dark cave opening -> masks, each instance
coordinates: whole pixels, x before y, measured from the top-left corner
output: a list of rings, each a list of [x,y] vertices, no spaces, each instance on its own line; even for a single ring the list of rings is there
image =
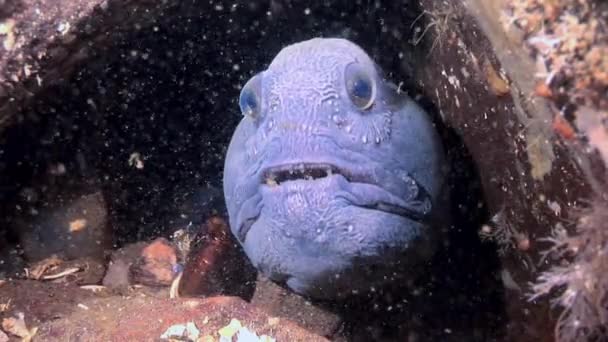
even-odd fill
[[[504,325],[500,266],[493,247],[480,244],[476,228],[488,219],[475,166],[459,136],[442,124],[433,105],[425,98],[425,89],[418,89],[412,77],[417,63],[425,63],[425,51],[433,42],[412,46],[413,26],[423,10],[410,1],[365,1],[361,0],[315,3],[271,1],[267,3],[240,2],[227,6],[184,3],[167,9],[149,25],[142,26],[132,23],[131,29],[114,31],[108,28],[111,43],[106,46],[93,46],[90,57],[69,78],[57,81],[36,95],[27,109],[17,114],[19,122],[3,133],[0,158],[0,203],[3,213],[2,231],[11,249],[18,243],[22,222],[35,221],[42,227],[41,240],[53,238],[44,235],[44,207],[51,211],[84,194],[101,191],[107,206],[113,246],[167,235],[190,222],[200,222],[213,211],[224,214],[221,181],[224,155],[233,130],[240,119],[237,101],[240,88],[252,74],[264,68],[284,45],[316,36],[338,36],[350,39],[364,47],[385,71],[387,77],[407,90],[435,117],[444,138],[453,170],[451,176],[454,224],[448,233],[449,237],[420,284],[421,294],[407,294],[401,313],[416,326],[429,330],[427,338],[469,338],[484,340],[498,336]],[[391,327],[404,317],[386,310],[387,302],[374,296],[380,305],[368,311],[369,297],[346,307],[352,324],[367,320]]]

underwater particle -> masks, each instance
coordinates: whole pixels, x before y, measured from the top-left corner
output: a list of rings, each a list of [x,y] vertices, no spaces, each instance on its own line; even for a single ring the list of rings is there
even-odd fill
[[[69,230],[71,233],[78,232],[82,230],[86,227],[87,223],[87,220],[83,218],[79,219],[76,219],[72,221],[69,222]]]
[[[144,168],[144,164],[140,153],[138,152],[133,152],[129,157],[128,162],[129,166],[133,166],[138,169],[142,169]]]
[[[547,203],[548,207],[553,211],[556,216],[559,216],[561,213],[561,207],[557,201],[550,201],[550,199]]]
[[[63,22],[59,24],[56,29],[58,33],[62,35],[66,35],[69,31],[71,26],[69,22]]]

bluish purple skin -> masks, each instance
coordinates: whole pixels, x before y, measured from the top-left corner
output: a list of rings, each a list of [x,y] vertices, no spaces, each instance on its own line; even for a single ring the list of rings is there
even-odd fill
[[[413,267],[425,262],[433,254],[437,240],[436,222],[444,186],[445,172],[443,147],[431,119],[416,103],[384,78],[379,68],[361,48],[348,40],[332,38],[316,38],[288,46],[279,52],[267,69],[252,77],[243,88],[239,103],[244,116],[235,131],[227,152],[224,171],[224,193],[232,231],[257,269],[274,281],[283,282],[296,293],[320,299],[337,299],[354,292],[367,290],[390,278],[394,266]],[[373,272],[363,272],[368,265],[378,265]]]

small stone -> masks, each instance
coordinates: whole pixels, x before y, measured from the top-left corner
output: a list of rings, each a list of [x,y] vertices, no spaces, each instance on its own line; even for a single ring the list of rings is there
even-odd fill
[[[170,286],[175,276],[174,267],[178,261],[176,248],[167,240],[163,238],[158,238],[142,250],[141,256],[138,259],[130,268],[130,275],[133,283],[141,284],[151,286]]]

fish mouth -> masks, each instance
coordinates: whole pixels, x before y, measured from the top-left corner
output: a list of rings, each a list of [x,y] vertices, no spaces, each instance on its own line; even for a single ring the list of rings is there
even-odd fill
[[[293,164],[288,164],[267,168],[262,172],[261,183],[270,187],[282,185],[287,182],[300,180],[313,181],[336,175],[342,175],[349,183],[364,183],[373,184],[372,177],[363,173],[356,173],[329,163],[295,163]]]
[[[431,203],[430,197],[423,187],[410,177],[396,181],[389,181],[388,177],[397,178],[390,172],[383,171],[381,175],[363,167],[350,169],[330,163],[313,163],[301,162],[269,167],[262,170],[260,181],[261,185],[271,188],[278,188],[290,182],[299,181],[307,181],[312,182],[325,180],[330,178],[337,182],[336,188],[341,190],[342,197],[356,206],[380,211],[404,217],[410,220],[421,222],[425,221],[430,213]],[[398,195],[394,195],[387,187],[387,183],[409,189],[407,198],[402,198]]]

